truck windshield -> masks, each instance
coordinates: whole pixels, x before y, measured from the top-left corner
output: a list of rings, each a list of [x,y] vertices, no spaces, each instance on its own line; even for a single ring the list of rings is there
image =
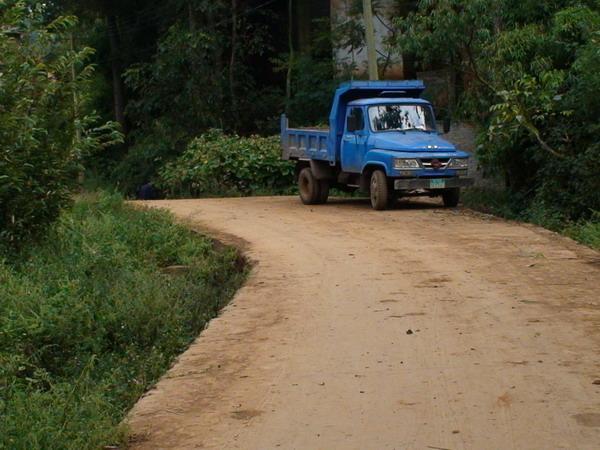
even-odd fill
[[[387,104],[374,106],[369,108],[369,120],[373,131],[404,131],[411,130],[434,131],[436,130],[432,112],[429,106],[412,104]]]

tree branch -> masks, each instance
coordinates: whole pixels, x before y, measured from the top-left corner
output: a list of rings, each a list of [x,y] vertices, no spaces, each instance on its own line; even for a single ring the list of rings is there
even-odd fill
[[[522,104],[517,100],[515,100],[519,113],[522,118],[521,124],[537,141],[541,148],[558,158],[564,159],[566,156],[553,148],[543,139],[540,132],[537,128],[529,118]]]

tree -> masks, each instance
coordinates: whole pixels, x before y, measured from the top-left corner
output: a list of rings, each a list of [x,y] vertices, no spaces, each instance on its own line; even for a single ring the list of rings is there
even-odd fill
[[[119,141],[121,136],[113,122],[97,126],[97,117],[86,109],[86,85],[94,69],[85,63],[93,52],[91,48],[72,49],[70,35],[76,23],[75,17],[59,17],[45,25],[44,6],[27,7],[23,2],[12,2],[1,9],[0,50],[2,57],[0,69],[0,242],[13,249],[17,248],[27,239],[43,233],[47,226],[70,201],[83,156],[102,147]]]
[[[594,161],[600,158],[600,149],[596,137],[600,107],[594,96],[583,98],[600,84],[598,42],[600,35],[600,13],[596,2],[569,1],[543,2],[508,0],[421,0],[417,12],[395,22],[402,35],[399,43],[418,57],[424,66],[449,67],[458,72],[464,92],[461,101],[463,113],[479,122],[482,127],[481,144],[478,152],[481,162],[490,169],[503,171],[510,190],[550,210],[555,210],[572,219],[590,215],[600,208],[599,184],[594,174]]]
[[[171,0],[167,1],[151,0],[140,2],[133,0],[54,0],[48,3],[54,6],[55,14],[71,14],[77,16],[86,27],[100,20],[104,23],[102,29],[108,50],[100,62],[100,67],[108,69],[110,77],[113,111],[113,118],[121,125],[121,129],[127,134],[130,125],[126,117],[127,97],[127,91],[123,77],[125,71],[131,64],[136,63],[151,56],[156,48],[156,41],[160,32],[164,31],[172,23],[174,16],[182,12],[184,8],[190,7],[195,0],[186,0],[188,5],[184,5],[184,0]]]

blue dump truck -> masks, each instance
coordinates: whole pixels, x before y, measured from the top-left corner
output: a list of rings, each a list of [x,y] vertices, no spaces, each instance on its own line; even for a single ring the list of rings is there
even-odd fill
[[[422,195],[432,197],[441,195],[445,206],[457,206],[461,187],[472,185],[472,179],[468,178],[468,154],[457,149],[454,145],[439,136],[432,104],[420,97],[426,86],[419,80],[399,81],[355,81],[344,83],[336,90],[329,119],[329,129],[309,128],[289,128],[286,116],[281,117],[282,158],[296,162],[296,175],[301,199],[304,204],[325,204],[331,187],[352,191],[358,189],[369,193],[372,207],[377,210],[386,209],[401,197]],[[449,130],[449,121],[444,126],[446,134]]]

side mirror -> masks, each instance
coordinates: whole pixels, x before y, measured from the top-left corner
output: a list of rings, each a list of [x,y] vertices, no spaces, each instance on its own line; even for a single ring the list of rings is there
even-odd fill
[[[446,116],[443,121],[443,130],[444,134],[446,134],[450,132],[451,128],[451,120],[450,116]]]

